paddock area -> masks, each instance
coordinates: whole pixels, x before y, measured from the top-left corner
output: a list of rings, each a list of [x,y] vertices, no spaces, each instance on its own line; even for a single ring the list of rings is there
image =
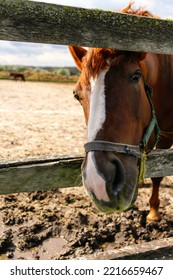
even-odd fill
[[[14,81],[6,81],[0,80],[0,129],[1,133],[0,142],[0,158],[7,160],[16,160],[21,158],[32,157],[43,155],[75,155],[84,153],[83,144],[86,140],[85,123],[82,108],[74,98],[73,93],[74,84],[43,83]]]
[[[160,192],[161,207],[161,221],[147,224],[145,220],[149,207],[148,202],[150,194],[150,179],[145,179],[145,188],[140,188],[138,198],[134,208],[123,213],[107,215],[101,213],[95,208],[82,187],[63,189],[55,191],[0,195],[0,259],[64,259],[85,258],[86,254],[92,258],[93,254],[99,254],[125,248],[130,245],[143,246],[149,242],[159,242],[173,237],[173,176],[164,179]],[[0,80],[0,129],[1,133],[0,142],[0,160],[14,160],[38,156],[75,155],[84,155],[83,145],[86,141],[86,128],[82,108],[72,95],[74,84],[42,83],[14,81],[6,81]]]

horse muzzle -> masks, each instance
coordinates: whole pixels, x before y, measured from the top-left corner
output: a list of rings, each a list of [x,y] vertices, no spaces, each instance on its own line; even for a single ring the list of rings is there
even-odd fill
[[[101,151],[94,146],[94,150],[87,151],[86,157],[82,166],[83,183],[89,195],[98,208],[102,211],[107,213],[118,212],[128,209],[132,205],[136,199],[137,195],[137,181],[138,173],[137,162],[137,158],[134,154],[138,152],[133,150],[133,155],[129,156],[120,154],[116,154],[112,151]],[[86,146],[86,151],[88,148]]]

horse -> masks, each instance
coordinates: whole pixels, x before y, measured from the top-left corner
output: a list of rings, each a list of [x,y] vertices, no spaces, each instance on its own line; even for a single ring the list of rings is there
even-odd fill
[[[10,77],[13,77],[16,82],[18,80],[25,81],[25,77],[24,74],[18,73],[10,73]]]
[[[73,92],[74,96],[82,105],[87,127],[87,133],[88,141],[85,145],[85,157],[81,168],[83,183],[87,192],[97,207],[102,211],[106,213],[110,213],[123,211],[132,207],[137,197],[137,192],[144,172],[143,168],[147,154],[155,147],[162,149],[166,149],[171,147],[173,143],[173,55],[169,55],[139,52],[117,50],[106,48],[90,48],[86,49],[80,46],[68,46],[71,54],[81,74]],[[153,184],[151,196],[149,200],[150,210],[147,216],[147,221],[156,221],[160,219],[159,206],[159,186],[163,177],[158,178],[151,178]],[[153,15],[141,8],[133,10],[130,3],[122,12],[125,13],[151,17]]]

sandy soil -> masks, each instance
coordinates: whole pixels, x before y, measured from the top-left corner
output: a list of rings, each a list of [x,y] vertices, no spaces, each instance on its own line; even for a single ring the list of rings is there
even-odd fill
[[[132,244],[141,244],[148,241],[173,236],[173,177],[164,179],[160,193],[161,203],[160,207],[162,219],[156,223],[147,224],[145,218],[149,209],[148,202],[150,194],[150,188],[140,189],[138,198],[134,208],[120,214],[112,214],[108,216],[99,212],[92,204],[82,187],[72,188],[46,192],[25,193],[0,196],[0,259],[64,259],[77,258],[84,255],[120,247]],[[74,99],[72,93],[73,85],[69,85],[49,83],[41,83],[5,81],[0,81],[0,136],[0,159],[15,159],[45,155],[58,155],[67,154],[72,155],[83,154],[83,145],[86,140],[86,131],[82,108]],[[151,182],[146,179],[146,183]]]
[[[27,157],[31,157],[39,155],[44,155],[83,154],[83,144],[86,138],[85,122],[84,120],[82,108],[74,98],[72,93],[74,85],[50,83],[44,83],[5,81],[0,80],[0,129],[1,133],[0,142],[0,158],[9,159],[14,159]]]

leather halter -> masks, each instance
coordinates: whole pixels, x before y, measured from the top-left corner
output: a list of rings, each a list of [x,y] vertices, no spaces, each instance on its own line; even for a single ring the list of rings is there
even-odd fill
[[[118,153],[136,157],[136,158],[140,159],[140,166],[138,182],[139,182],[143,181],[145,165],[146,158],[146,154],[148,154],[156,145],[158,141],[159,137],[160,130],[158,124],[154,108],[152,101],[152,88],[150,87],[145,83],[144,82],[145,90],[150,105],[151,111],[151,118],[140,143],[139,146],[119,143],[109,142],[108,141],[96,140],[89,142],[87,142],[84,146],[86,154],[87,153],[91,151],[102,151]],[[155,134],[155,140],[154,144],[150,147],[150,149],[146,151],[146,147],[153,131]]]

